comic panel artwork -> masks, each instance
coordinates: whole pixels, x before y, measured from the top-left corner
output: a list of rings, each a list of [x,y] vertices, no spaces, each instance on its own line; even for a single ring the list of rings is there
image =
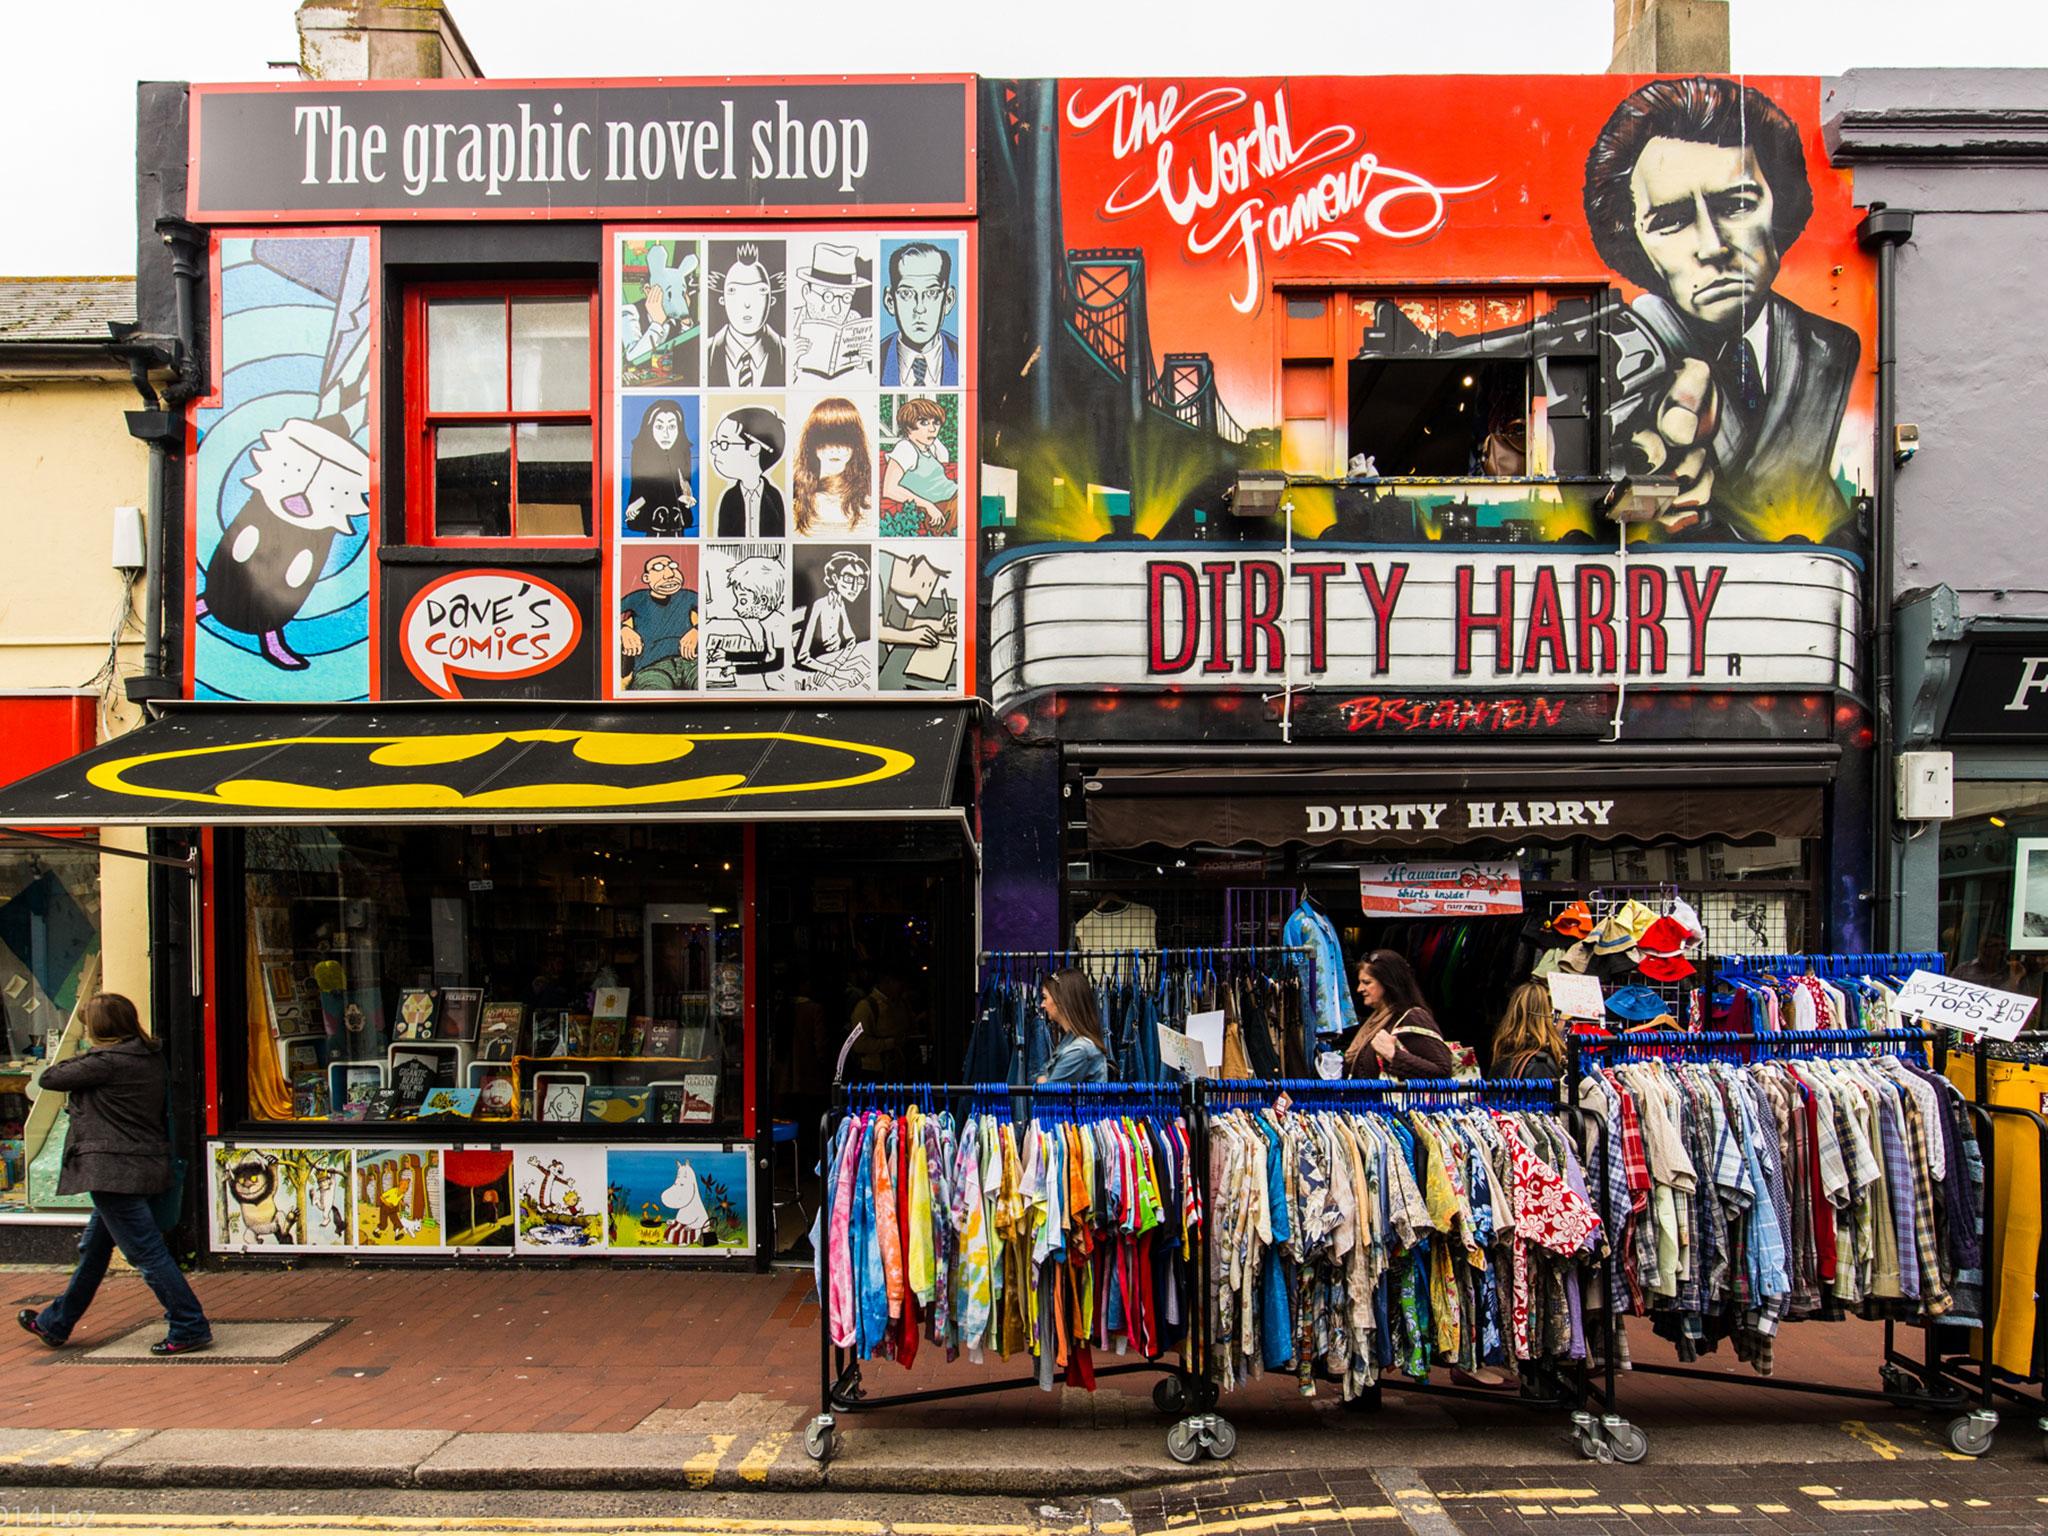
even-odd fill
[[[211,1147],[210,1219],[214,1251],[318,1250],[351,1246],[351,1152],[345,1148],[316,1148],[214,1143]]]
[[[607,1184],[609,1239],[613,1251],[632,1250],[751,1252],[751,1164],[746,1152],[713,1147],[621,1148],[609,1150]]]
[[[358,1149],[355,1154],[355,1217],[357,1245],[367,1248],[435,1249],[450,1246],[446,1232],[442,1161],[443,1151],[433,1148]]]
[[[199,698],[271,701],[351,701],[369,697],[372,474],[376,316],[372,237],[309,235],[222,239],[219,243],[218,403],[193,412],[199,442],[193,469],[191,602],[193,627],[192,688]]]
[[[1251,533],[1227,498],[1242,470],[1286,470],[1292,539],[1414,544],[1602,542],[1615,536],[1597,483],[1611,474],[1658,475],[1672,485],[1628,510],[1631,541],[1832,547],[1855,555],[1866,538],[1857,507],[1870,492],[1875,366],[1875,262],[1858,244],[1851,178],[1828,163],[1817,79],[1700,76],[1645,81],[1597,75],[1472,82],[1334,78],[984,81],[983,132],[1004,138],[985,191],[982,262],[1007,278],[986,317],[989,485],[1001,485],[1010,543],[1189,540]],[[898,382],[884,322],[882,388]]]
[[[513,1176],[517,1209],[515,1246],[518,1252],[566,1255],[603,1250],[606,1245],[606,1172],[604,1148],[578,1145],[552,1145],[513,1148]]]
[[[961,456],[970,434],[963,234],[783,229],[770,232],[635,231],[614,236],[611,270],[617,301],[613,683],[616,694],[808,692],[844,698],[913,691],[960,692],[958,611],[899,629],[895,649],[933,652],[918,669],[886,666],[877,538],[931,540],[928,565],[950,577],[969,570],[970,491]],[[649,316],[692,304],[699,339],[664,365]]]
[[[514,1245],[515,1212],[512,1174],[513,1152],[509,1149],[454,1149],[443,1157],[445,1208],[450,1245],[458,1248],[511,1249]]]
[[[700,607],[702,546],[688,541],[649,541],[627,545],[620,553],[619,639],[621,687],[635,692],[688,693],[696,691],[701,640]]]

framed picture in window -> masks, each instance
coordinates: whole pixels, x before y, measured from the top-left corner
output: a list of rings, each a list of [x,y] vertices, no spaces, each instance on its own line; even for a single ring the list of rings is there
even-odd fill
[[[438,1016],[436,1020],[434,1038],[445,1041],[476,1041],[483,1005],[482,988],[448,987],[440,990]]]
[[[2048,838],[2021,838],[2015,840],[2012,918],[2009,943],[2012,951],[2048,951]]]
[[[550,1123],[581,1123],[584,1103],[590,1076],[586,1073],[541,1073],[534,1078],[534,1100],[538,1121]]]

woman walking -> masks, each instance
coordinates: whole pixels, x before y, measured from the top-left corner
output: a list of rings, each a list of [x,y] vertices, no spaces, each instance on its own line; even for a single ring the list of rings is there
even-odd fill
[[[92,1050],[44,1069],[40,1087],[69,1094],[70,1124],[58,1185],[59,1194],[89,1194],[94,1207],[79,1241],[80,1260],[65,1293],[39,1312],[26,1307],[17,1314],[20,1325],[50,1347],[62,1347],[94,1298],[116,1245],[145,1280],[163,1307],[168,1326],[166,1338],[150,1346],[152,1355],[173,1356],[204,1350],[212,1344],[211,1330],[200,1304],[167,1247],[151,1207],[151,1197],[168,1190],[173,1176],[166,1110],[167,1066],[157,1045],[143,1034],[134,1004],[122,995],[101,993],[82,1005],[81,1016]]]

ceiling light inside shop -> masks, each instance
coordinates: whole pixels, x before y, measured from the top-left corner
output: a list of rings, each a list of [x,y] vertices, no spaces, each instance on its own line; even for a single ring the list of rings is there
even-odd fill
[[[1987,818],[1991,826],[2003,829],[2008,825],[2005,819],[1996,815],[1992,815]]]

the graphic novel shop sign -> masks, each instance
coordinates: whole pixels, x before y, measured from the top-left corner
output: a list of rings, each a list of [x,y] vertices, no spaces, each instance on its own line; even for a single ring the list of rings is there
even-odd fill
[[[973,83],[962,76],[885,82],[638,82],[615,85],[559,82],[471,82],[452,87],[376,83],[283,91],[258,84],[193,89],[191,217],[200,222],[269,218],[452,214],[523,218],[783,210],[960,214],[972,212]]]
[[[1520,711],[1493,710],[1494,729],[1566,729],[1585,722],[1595,689],[1610,702],[1615,684],[1710,690],[1854,691],[1859,578],[1852,561],[1824,551],[1663,550],[1571,558],[1558,552],[1344,551],[1225,553],[1194,545],[1127,551],[1055,550],[1012,557],[994,574],[990,640],[993,696],[1000,709],[1049,690],[1092,688],[1304,688],[1343,705],[1314,715],[1337,734],[1392,734],[1417,728],[1414,700],[1515,690]]]

